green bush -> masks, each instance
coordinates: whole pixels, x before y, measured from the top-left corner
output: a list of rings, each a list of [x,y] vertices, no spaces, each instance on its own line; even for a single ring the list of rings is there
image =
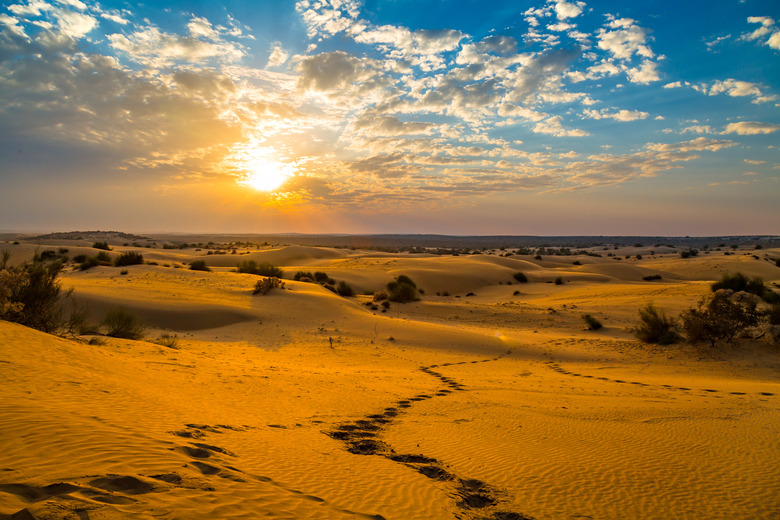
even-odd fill
[[[141,254],[134,252],[125,252],[115,259],[114,266],[117,267],[143,264],[143,257]]]
[[[190,270],[201,271],[211,271],[211,270],[205,262],[204,260],[194,260],[190,265]]]
[[[101,250],[95,258],[102,265],[106,265],[110,266],[112,263],[110,255],[106,252]]]
[[[583,314],[582,318],[588,326],[588,330],[597,330],[603,327],[602,323],[596,318],[589,314]]]
[[[518,272],[513,275],[513,276],[516,281],[520,283],[528,283],[528,279],[526,275],[522,272]]]
[[[88,257],[83,261],[81,262],[79,267],[81,271],[86,270],[87,270],[93,267],[100,265],[100,263],[97,258],[93,257]]]
[[[674,343],[679,340],[679,335],[676,331],[677,327],[676,321],[672,318],[667,317],[664,311],[655,307],[652,303],[639,310],[640,321],[634,332],[635,336],[643,342],[657,344],[666,345]]]
[[[391,301],[401,303],[405,303],[417,300],[417,292],[416,285],[408,276],[400,275],[396,280],[388,283],[387,285],[388,299]]]
[[[144,327],[138,318],[121,307],[117,307],[107,311],[101,324],[105,329],[107,336],[126,339],[139,340],[143,338],[145,331]]]
[[[776,303],[780,298],[770,287],[766,286],[761,278],[757,276],[749,278],[739,272],[732,274],[727,273],[722,276],[721,280],[712,284],[710,289],[714,292],[722,289],[731,290],[735,292],[742,291],[757,295],[769,303]]]
[[[554,280],[554,284],[557,285],[562,285],[564,282],[562,278],[563,277],[558,277]]]
[[[313,274],[313,278],[317,283],[324,284],[328,283],[332,285],[336,282],[330,278],[325,272],[318,271]]]
[[[92,246],[93,248],[102,250],[109,251],[111,250],[107,242],[95,242]]]
[[[336,287],[336,291],[340,296],[349,297],[353,296],[354,292],[351,286],[344,281],[340,281]]]
[[[245,273],[268,277],[273,277],[280,278],[284,275],[282,270],[267,262],[263,262],[257,263],[252,260],[246,260],[238,264],[237,268],[239,273]]]
[[[313,281],[315,280],[315,279],[314,275],[310,272],[300,270],[295,274],[293,279],[296,281],[300,281],[307,278]],[[327,274],[325,278],[327,279]]]
[[[696,308],[691,308],[681,313],[682,327],[690,343],[698,343],[708,341],[714,347],[717,341],[724,340],[728,343],[739,333],[756,326],[759,322],[760,314],[754,302],[748,301],[738,303],[731,300],[727,292],[719,290],[708,298],[706,297],[701,300]]]
[[[657,274],[653,275],[644,276],[642,279],[646,281],[651,281],[658,280],[662,279],[662,276]]]
[[[57,278],[62,269],[62,263],[58,261],[52,262],[47,264],[40,260],[14,267],[7,267],[8,254],[4,254],[3,259],[0,263],[0,318],[17,323],[49,333],[54,332],[63,325],[59,305],[62,294],[61,285]]]
[[[76,263],[81,263],[87,260],[87,256],[83,254],[81,254],[74,257],[73,260]]]

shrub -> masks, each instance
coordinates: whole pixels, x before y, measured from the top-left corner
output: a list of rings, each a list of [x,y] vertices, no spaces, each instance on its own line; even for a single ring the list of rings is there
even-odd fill
[[[400,303],[405,303],[417,300],[417,293],[416,284],[407,276],[401,275],[394,281],[387,283],[388,295],[388,300]]]
[[[728,343],[740,332],[757,325],[760,317],[755,302],[748,300],[738,303],[731,300],[728,291],[718,291],[708,298],[706,297],[701,300],[696,308],[690,308],[681,314],[682,325],[690,343],[697,343],[707,341],[714,347],[718,340],[724,340]]]
[[[642,279],[646,281],[651,281],[658,280],[662,279],[662,276],[657,274],[653,275],[644,276]]]
[[[267,262],[263,262],[257,263],[252,260],[246,260],[238,264],[237,268],[239,273],[245,273],[268,277],[282,278],[283,274],[282,270]]]
[[[254,295],[261,294],[259,295],[264,295],[268,294],[271,290],[277,288],[284,289],[285,283],[277,277],[265,277],[264,279],[258,280],[252,293]]]
[[[780,267],[780,258],[777,258],[774,260],[776,267]]]
[[[537,260],[542,260],[542,256],[537,254],[538,255],[535,255],[534,259]]]
[[[526,275],[522,272],[518,272],[513,275],[513,276],[516,281],[520,283],[528,283],[528,279]]]
[[[634,332],[635,336],[643,342],[657,344],[666,345],[671,344],[679,340],[679,335],[676,331],[677,325],[675,320],[666,316],[665,312],[661,309],[657,309],[652,303],[648,303],[644,308],[639,310],[640,321]]]
[[[354,292],[351,286],[344,281],[340,281],[336,287],[336,291],[340,296],[349,297],[353,296]]]
[[[562,278],[563,277],[557,277],[554,281],[555,285],[562,285],[564,282]]]
[[[144,327],[138,318],[121,307],[117,307],[107,311],[101,325],[106,329],[106,335],[112,337],[136,340],[142,339],[145,331]]]
[[[93,267],[100,265],[100,263],[97,258],[93,257],[89,257],[82,261],[80,265],[80,270],[87,270]]]
[[[211,270],[205,262],[204,260],[196,260],[190,263],[190,270],[201,271],[211,271]]]
[[[576,259],[573,263],[573,265],[579,266],[582,265],[581,261],[577,260]]]
[[[299,270],[294,276],[294,280],[296,281],[300,281],[303,279],[307,278],[313,281],[314,279],[314,275],[310,272]],[[327,276],[326,274],[326,278],[327,280]]]
[[[688,249],[690,250],[682,251],[680,253],[680,257],[684,259],[686,258],[693,257],[698,255],[698,251],[694,249]]]
[[[126,252],[117,257],[114,262],[114,266],[118,267],[123,266],[136,265],[143,264],[143,257],[141,254],[134,252]]]
[[[100,264],[107,265],[111,265],[111,259],[110,255],[106,252],[101,250],[95,258]]]
[[[158,339],[154,341],[155,343],[168,348],[174,349],[178,349],[178,337],[175,335],[172,336],[168,334],[162,334]]]
[[[8,254],[4,254],[0,272],[0,318],[17,323],[49,333],[56,331],[62,324],[59,302],[62,295],[61,286],[57,278],[62,269],[62,263],[58,261],[46,264],[39,259],[14,267],[7,267]]]
[[[388,298],[388,294],[384,291],[379,291],[374,293],[373,297],[373,301],[377,302],[378,301],[382,301],[387,299]]]
[[[128,275],[129,273],[130,272],[126,269],[120,271],[120,275]]]
[[[329,283],[331,284],[336,283],[324,272],[318,271],[313,274],[313,278],[317,283],[324,284]]]
[[[83,254],[81,254],[74,257],[73,260],[76,263],[81,263],[87,260],[87,256]]]
[[[96,242],[91,246],[95,249],[99,249],[107,251],[111,250],[107,243],[108,242]]]
[[[589,314],[583,314],[582,318],[588,326],[588,330],[597,330],[603,327],[602,323],[596,318]]]
[[[761,278],[756,276],[749,279],[740,272],[732,274],[724,274],[720,281],[716,282],[711,285],[711,290],[714,292],[723,289],[739,292],[744,291],[758,296],[770,303],[775,303],[778,299],[778,295],[770,288],[766,286]]]

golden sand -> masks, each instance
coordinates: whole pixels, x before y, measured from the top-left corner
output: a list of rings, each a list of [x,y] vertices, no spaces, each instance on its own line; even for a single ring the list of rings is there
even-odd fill
[[[63,339],[2,321],[0,329],[0,519],[24,510],[35,519],[210,519],[233,518],[343,519],[768,519],[780,517],[780,354],[766,342],[745,340],[711,349],[688,346],[650,347],[630,335],[640,307],[651,301],[673,314],[696,303],[722,273],[738,271],[780,282],[780,268],[749,255],[715,255],[682,260],[670,255],[640,260],[582,257],[427,256],[293,246],[235,255],[193,256],[192,251],[140,250],[160,265],[129,266],[127,276],[111,266],[62,273],[62,281],[97,322],[108,307],[121,305],[146,321],[148,342],[103,338],[104,344],[88,344],[85,338]],[[230,272],[238,260],[270,261],[291,275],[299,269],[321,270],[352,285],[358,294],[378,290],[400,273],[408,275],[426,292],[420,302],[392,305],[386,313],[366,307],[370,295],[344,299],[318,285],[287,280],[285,290],[252,297],[255,276]],[[165,332],[179,337],[177,350],[150,342]],[[205,258],[214,272],[172,268]],[[581,314],[595,315],[606,327],[587,332]],[[516,271],[524,271],[532,283],[508,285]],[[663,274],[661,281],[641,281],[647,274]],[[21,245],[16,259],[34,249]],[[564,285],[548,283],[561,275]]]

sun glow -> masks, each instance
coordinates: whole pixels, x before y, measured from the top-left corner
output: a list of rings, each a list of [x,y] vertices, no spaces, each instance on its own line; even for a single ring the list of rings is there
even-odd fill
[[[294,175],[294,171],[292,166],[263,158],[257,158],[247,162],[246,167],[247,173],[243,181],[244,184],[259,191],[272,191],[282,186],[285,181]]]

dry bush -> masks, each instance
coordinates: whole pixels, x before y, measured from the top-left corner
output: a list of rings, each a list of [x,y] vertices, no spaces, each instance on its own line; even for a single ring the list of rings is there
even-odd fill
[[[254,295],[260,294],[261,295],[265,295],[275,288],[284,289],[285,283],[277,277],[266,277],[262,279],[257,281],[252,293]]]
[[[672,318],[667,317],[665,313],[662,309],[657,309],[651,302],[643,308],[639,310],[640,320],[634,331],[635,336],[643,342],[657,344],[666,345],[674,343],[679,340],[679,335],[676,331],[677,327],[676,321]]]

